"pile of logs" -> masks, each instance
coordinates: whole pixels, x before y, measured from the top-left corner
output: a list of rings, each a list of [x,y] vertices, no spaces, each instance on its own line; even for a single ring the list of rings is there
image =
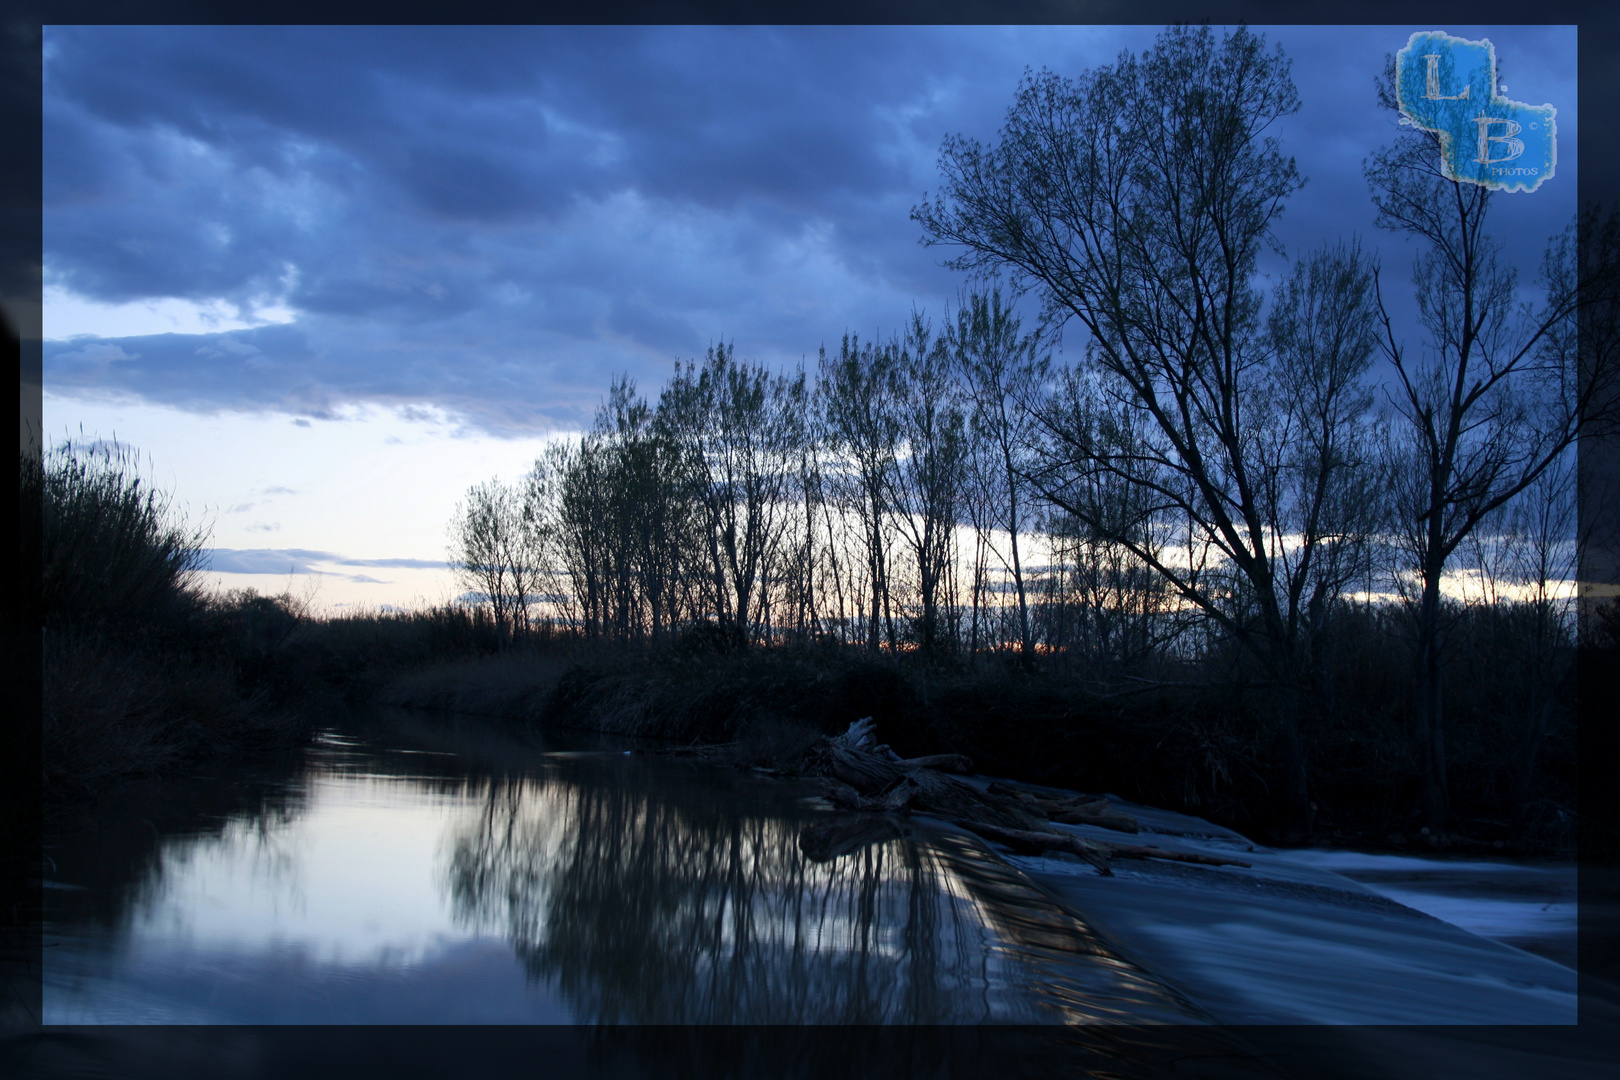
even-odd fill
[[[871,717],[854,722],[843,735],[824,739],[811,748],[801,772],[819,778],[827,800],[842,809],[891,813],[917,811],[942,817],[977,835],[1024,853],[1067,852],[1083,859],[1108,876],[1111,858],[1159,859],[1213,865],[1250,866],[1246,861],[1164,850],[1151,845],[1124,845],[1083,838],[1073,833],[1052,828],[1051,823],[1087,824],[1127,833],[1140,832],[1138,821],[1111,808],[1105,798],[1046,795],[995,782],[983,790],[955,775],[971,772],[971,760],[956,753],[904,759],[876,741]]]

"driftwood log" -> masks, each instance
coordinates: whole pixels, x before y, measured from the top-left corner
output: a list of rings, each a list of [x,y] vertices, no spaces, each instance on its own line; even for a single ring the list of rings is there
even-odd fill
[[[1051,827],[1050,822],[1093,825],[1130,833],[1141,831],[1136,819],[1112,809],[1105,798],[1046,795],[995,782],[983,790],[949,773],[968,773],[972,762],[961,754],[946,754],[904,759],[876,741],[872,717],[855,721],[843,735],[822,740],[808,752],[803,773],[820,777],[824,795],[832,804],[845,810],[892,813],[915,810],[940,816],[982,837],[1023,852],[1064,851],[1078,856],[1109,876],[1111,858],[1159,859],[1217,866],[1250,866],[1241,860],[1164,850],[1150,845],[1120,845],[1084,838]],[[817,836],[810,841],[806,851],[829,858],[845,845],[834,838]]]
[[[1113,876],[1108,860],[1112,853],[1109,846],[1092,842],[1071,834],[1048,830],[1029,831],[1003,829],[970,820],[958,820],[957,824],[975,834],[1027,854],[1039,854],[1051,850],[1065,851],[1079,856],[1096,867],[1102,875]]]
[[[1057,798],[1045,797],[995,781],[989,788],[991,794],[1018,800],[1038,809],[1046,818],[1065,824],[1088,824],[1135,834],[1140,831],[1140,824],[1133,818],[1111,810],[1106,798],[1089,798],[1082,796],[1071,798]]]

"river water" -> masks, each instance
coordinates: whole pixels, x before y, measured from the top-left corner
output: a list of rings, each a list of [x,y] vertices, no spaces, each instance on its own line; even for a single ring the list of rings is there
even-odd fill
[[[50,836],[44,1012],[48,1024],[367,1023],[956,1023],[1197,1022],[1208,1018],[1058,907],[974,840],[923,823],[827,814],[809,789],[599,744],[583,748],[473,720],[399,712],[322,736],[293,773],[236,778],[251,804],[232,812],[196,812],[190,828],[159,829],[146,806],[111,806]],[[128,860],[105,860],[109,824],[125,833],[148,828],[153,849],[131,877]]]
[[[1138,807],[1153,843],[1249,856],[1252,871],[1133,862],[1108,879],[1067,860],[1006,858],[942,822],[835,814],[810,788],[706,767],[602,737],[557,735],[469,717],[378,709],[347,717],[298,754],[246,768],[132,787],[88,807],[55,813],[48,826],[43,1014],[45,1025],[486,1024],[695,1025],[1061,1025],[1071,1053],[1107,1056],[1115,1076],[1278,1075],[1278,1056],[1214,1024],[1575,1023],[1574,972],[1554,960],[1573,956],[1572,883],[1556,866],[1494,862],[1487,872],[1429,860],[1265,850],[1205,822]],[[1119,1040],[1071,1033],[1164,1026],[1122,1064]]]

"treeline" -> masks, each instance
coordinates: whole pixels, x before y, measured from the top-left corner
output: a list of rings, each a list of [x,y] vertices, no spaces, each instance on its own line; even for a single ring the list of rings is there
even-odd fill
[[[1285,57],[1253,33],[1172,27],[1147,52],[1069,79],[1046,71],[1025,79],[995,144],[951,136],[941,149],[941,191],[912,211],[925,240],[959,252],[946,264],[983,280],[1004,278],[1041,301],[1041,332],[1026,334],[999,291],[968,293],[937,327],[915,312],[901,335],[866,343],[849,334],[810,369],[775,374],[720,345],[677,369],[654,403],[621,378],[582,441],[556,443],[519,484],[475,487],[456,519],[452,557],[510,634],[540,626],[594,640],[655,643],[696,627],[733,645],[830,639],[878,653],[967,658],[1012,650],[1026,667],[1053,657],[1107,678],[1210,681],[1261,688],[1281,761],[1281,799],[1295,835],[1310,828],[1312,733],[1323,726],[1337,632],[1347,613],[1387,598],[1409,643],[1408,712],[1426,825],[1438,833],[1450,820],[1446,688],[1460,606],[1454,583],[1495,584],[1539,657],[1570,649],[1572,628],[1561,584],[1574,578],[1568,465],[1576,439],[1615,431],[1620,369],[1620,215],[1590,207],[1549,243],[1531,288],[1485,230],[1494,191],[1444,175],[1438,135],[1409,125],[1363,163],[1376,225],[1413,240],[1416,323],[1408,332],[1388,314],[1378,264],[1352,239],[1302,252],[1269,290],[1260,287],[1256,259],[1301,176],[1269,129],[1300,106]],[[1067,331],[1084,345],[1078,363],[1055,368],[1043,347]],[[1378,92],[1385,108],[1399,112],[1392,61]],[[1380,394],[1369,374],[1376,358],[1393,374]]]
[[[1252,636],[1268,601],[1316,639],[1339,610],[1414,600],[1410,551],[1397,534],[1402,471],[1422,467],[1396,446],[1398,417],[1372,410],[1369,337],[1339,345],[1321,386],[1290,339],[1313,332],[1280,306],[1271,322],[1279,350],[1268,416],[1246,418],[1265,543],[1283,595],[1265,600],[1211,537],[1151,484],[1087,466],[1075,448],[1108,440],[1154,453],[1145,427],[1087,369],[1057,370],[999,291],[967,295],[939,332],[915,313],[905,335],[870,343],[848,334],[811,369],[781,374],[742,359],[724,342],[677,370],[653,402],[619,378],[584,436],[553,442],[524,478],[472,486],[452,522],[452,560],[474,600],[487,604],[505,637],[539,633],[655,645],[689,635],[694,627],[740,646],[834,641],[880,652],[963,658],[998,653],[1122,673],[1153,657],[1194,658]],[[1536,610],[1540,639],[1573,644],[1574,504],[1572,463],[1559,458],[1466,538],[1451,563],[1453,603]],[[1295,305],[1367,303],[1368,274],[1344,287],[1357,255],[1341,250],[1305,267]]]
[[[1273,308],[1271,396],[1253,401],[1245,453],[1266,533],[1261,552],[1275,569],[1267,598],[1203,521],[1163,494],[1171,487],[1098,468],[1076,448],[1153,447],[1152,433],[1095,368],[1058,369],[999,292],[966,295],[938,331],[917,313],[902,336],[870,343],[848,334],[810,369],[778,374],[717,343],[700,362],[683,363],[651,402],[620,378],[582,438],[555,441],[518,483],[483,482],[470,490],[452,527],[454,563],[505,636],[728,650],[825,645],[966,671],[1014,666],[1082,678],[1104,696],[1227,687],[1247,703],[1249,734],[1283,758],[1297,754],[1307,800],[1329,780],[1308,761],[1336,738],[1357,745],[1347,713],[1367,716],[1360,736],[1393,751],[1401,773],[1421,758],[1410,745],[1423,583],[1399,531],[1401,471],[1422,467],[1399,444],[1399,415],[1375,410],[1366,377],[1373,346],[1369,333],[1323,346],[1321,325],[1370,300],[1370,276],[1353,249],[1336,249],[1307,262]],[[1447,671],[1496,682],[1453,693],[1453,760],[1470,807],[1527,803],[1545,741],[1568,716],[1574,651],[1574,496],[1571,464],[1559,458],[1467,535],[1449,569],[1454,589],[1437,611],[1448,633]],[[1267,617],[1283,621],[1299,684],[1278,680]],[[1488,739],[1471,721],[1492,714]],[[1387,770],[1367,790],[1387,788]]]
[[[494,481],[471,488],[454,524],[452,556],[467,583],[514,633],[542,624],[602,640],[659,643],[701,624],[741,645],[827,637],[876,649],[949,653],[1001,648],[1011,640],[1030,653],[1044,642],[1034,589],[1053,575],[1049,566],[1026,567],[1039,511],[1022,471],[1029,463],[1028,422],[1007,395],[1038,391],[1047,362],[998,294],[971,297],[940,334],[916,314],[904,336],[876,343],[846,335],[835,352],[822,351],[816,371],[779,374],[742,360],[722,341],[700,362],[680,364],[653,404],[626,378],[617,381],[584,438],[553,443],[528,475],[510,487]],[[1086,631],[1055,626],[1057,636],[1079,641]],[[1110,649],[1125,635],[1104,633]]]

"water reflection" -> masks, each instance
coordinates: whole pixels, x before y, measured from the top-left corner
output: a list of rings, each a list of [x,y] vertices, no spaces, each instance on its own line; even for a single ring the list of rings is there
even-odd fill
[[[697,1024],[1202,1022],[1204,1015],[1124,958],[975,841],[907,819],[837,815],[807,804],[808,790],[650,756],[562,749],[531,732],[457,718],[373,715],[331,733],[300,759],[238,774],[181,779],[130,791],[52,824],[54,874],[47,913],[45,1010],[48,1023],[490,1023]]]
[[[631,778],[621,763],[577,761],[546,776],[490,782],[479,809],[454,828],[445,877],[456,915],[469,930],[504,933],[535,981],[555,987],[582,1020],[598,1023],[680,1024],[1186,1021],[1202,1018],[1155,980],[1121,958],[971,842],[892,818],[830,817],[785,802],[720,797],[713,779],[641,766]]]
[[[257,773],[226,772],[160,781],[144,780],[127,783],[92,803],[48,806],[44,830],[45,906],[48,919],[109,929],[126,927],[131,914],[151,905],[199,850],[222,846],[250,853],[268,875],[289,872],[293,858],[277,839],[307,808],[307,790],[300,778],[302,759],[292,755],[276,755]]]

